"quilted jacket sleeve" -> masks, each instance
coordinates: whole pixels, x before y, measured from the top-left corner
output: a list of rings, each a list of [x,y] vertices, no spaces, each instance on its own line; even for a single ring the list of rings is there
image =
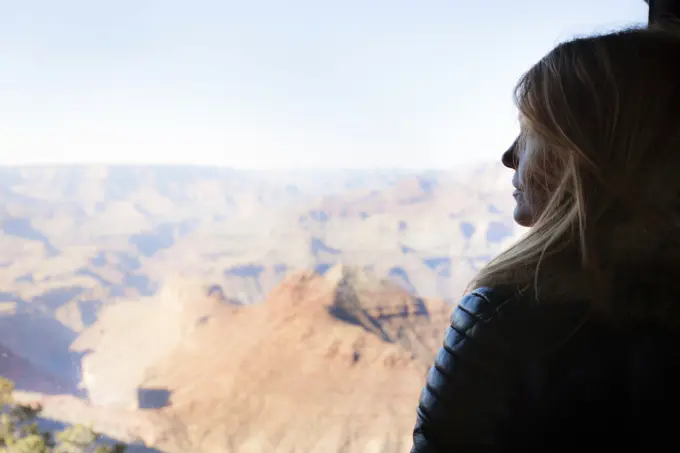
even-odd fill
[[[477,451],[478,447],[484,447],[488,451],[497,447],[493,427],[507,413],[506,396],[512,371],[518,360],[516,349],[518,327],[512,307],[517,301],[502,296],[487,288],[475,290],[461,300],[451,317],[451,323],[446,332],[444,342],[427,377],[426,385],[420,395],[412,453],[452,453],[460,451]]]

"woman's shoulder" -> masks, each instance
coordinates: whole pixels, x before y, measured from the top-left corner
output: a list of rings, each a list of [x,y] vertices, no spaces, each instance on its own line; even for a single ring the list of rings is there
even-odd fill
[[[428,451],[434,445],[446,446],[452,449],[469,445],[490,445],[494,443],[487,427],[497,419],[498,405],[516,378],[517,372],[530,363],[547,343],[541,336],[556,330],[550,321],[546,324],[539,306],[513,292],[500,288],[481,287],[471,291],[461,299],[452,314],[450,324],[446,331],[442,348],[438,351],[433,365],[428,372],[426,385],[421,392],[418,409],[418,420],[414,434],[414,451]]]
[[[495,347],[514,357],[531,357],[550,349],[566,340],[570,334],[579,328],[586,318],[586,307],[578,302],[553,304],[549,302],[539,303],[533,298],[505,288],[479,287],[462,297],[452,314],[450,328],[448,332],[449,340],[457,340],[456,335],[464,335],[467,339],[482,341],[486,343],[493,343]]]
[[[493,316],[501,311],[516,310],[520,308],[525,302],[518,294],[506,289],[489,287],[480,287],[473,290],[461,298],[456,308],[466,311],[476,316],[486,317]]]

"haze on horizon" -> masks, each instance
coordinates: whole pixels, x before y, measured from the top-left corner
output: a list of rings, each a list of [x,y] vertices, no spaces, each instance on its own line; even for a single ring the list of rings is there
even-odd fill
[[[493,0],[466,2],[459,0],[314,2],[310,0],[278,1],[163,0],[96,2],[81,0],[15,2],[0,0],[0,165],[44,163],[205,164],[253,168],[350,168],[367,167],[444,168],[497,158],[518,130],[511,92],[518,77],[555,44],[571,36],[644,23],[648,9],[642,0],[505,1]]]

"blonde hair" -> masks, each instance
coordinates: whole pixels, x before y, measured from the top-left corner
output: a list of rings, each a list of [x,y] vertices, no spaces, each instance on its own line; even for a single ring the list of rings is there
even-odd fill
[[[484,267],[470,284],[470,289],[482,286],[507,286],[521,292],[530,292],[537,298],[541,294],[549,298],[555,295],[549,288],[577,286],[594,302],[610,295],[619,269],[661,262],[680,269],[680,37],[662,29],[629,29],[602,35],[576,39],[559,45],[536,64],[518,82],[515,95],[523,126],[519,142],[529,135],[539,143],[538,148],[522,158],[528,159],[526,176],[522,182],[526,193],[542,191],[550,194],[544,207],[526,235]]]

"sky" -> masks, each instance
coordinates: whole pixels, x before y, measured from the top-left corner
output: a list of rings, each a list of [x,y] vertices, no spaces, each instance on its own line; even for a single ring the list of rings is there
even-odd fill
[[[558,43],[575,36],[646,23],[647,7],[643,0],[139,0],[0,0],[0,165],[58,163],[200,164],[252,168],[453,168],[471,163],[498,159],[517,133],[517,115],[511,94],[519,76]]]

